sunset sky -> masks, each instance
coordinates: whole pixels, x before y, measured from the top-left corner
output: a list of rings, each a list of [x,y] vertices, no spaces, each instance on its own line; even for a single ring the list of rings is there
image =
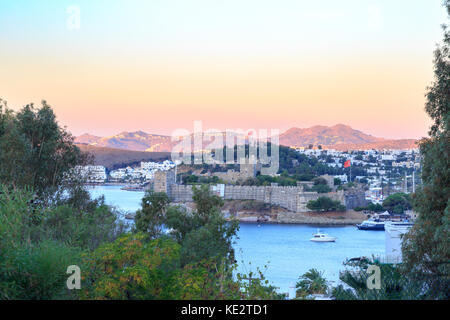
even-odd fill
[[[43,98],[54,108],[60,122],[76,135],[87,133],[104,136],[120,132],[141,130],[151,133],[169,134],[178,127],[193,130],[193,120],[201,120],[205,129],[265,128],[285,130],[289,128],[343,123],[372,135],[389,138],[417,138],[426,135],[430,122],[424,111],[424,93],[433,78],[433,50],[442,37],[441,24],[445,22],[445,12],[440,0],[331,1],[275,0],[205,0],[49,1],[9,0],[0,2],[0,95],[14,110],[29,102],[39,103]],[[80,14],[78,27],[77,10]]]

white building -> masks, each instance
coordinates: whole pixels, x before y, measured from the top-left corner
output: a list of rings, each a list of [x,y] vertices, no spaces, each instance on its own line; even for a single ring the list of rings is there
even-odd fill
[[[90,183],[101,183],[106,181],[107,177],[106,172],[106,168],[103,166],[97,166],[90,165],[86,166],[76,166],[75,169],[75,174],[79,175],[80,177]]]
[[[381,160],[384,161],[391,161],[395,160],[394,156],[391,154],[383,154],[385,155],[381,155]]]
[[[394,222],[390,221],[385,223],[385,247],[386,263],[402,263],[402,253],[401,249],[402,241],[403,236],[408,232],[413,225],[413,223],[405,222]]]
[[[340,179],[341,182],[346,183],[348,182],[348,179],[346,174],[342,175],[336,175],[332,177],[339,179]]]

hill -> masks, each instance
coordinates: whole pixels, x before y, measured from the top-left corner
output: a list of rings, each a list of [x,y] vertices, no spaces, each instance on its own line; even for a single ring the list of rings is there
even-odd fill
[[[386,140],[375,142],[366,143],[358,144],[340,144],[332,146],[326,146],[329,148],[335,149],[340,151],[353,150],[365,150],[374,149],[378,150],[385,149],[407,149],[418,148],[418,141],[413,139],[401,139],[397,140]]]
[[[315,126],[308,128],[292,128],[279,135],[279,144],[290,147],[304,147],[322,145],[324,148],[342,150],[383,149],[399,149],[416,148],[415,144],[416,140],[410,139],[406,139],[398,140],[375,137],[354,129],[349,126],[340,124],[331,127],[325,126]],[[100,137],[88,134],[84,134],[76,138],[75,142],[93,146],[127,150],[157,152],[170,152],[178,142],[172,142],[170,136],[151,134],[141,131],[124,132],[108,137]],[[221,132],[204,134],[204,142],[202,148],[207,147],[212,140],[205,141],[215,136],[225,134]],[[246,140],[244,136],[240,138]]]
[[[88,134],[84,134],[76,138],[75,143],[82,143],[100,147],[105,147],[109,148],[131,150],[138,151],[161,152],[169,152],[172,148],[171,136],[151,134],[141,131],[134,132],[124,132],[108,137],[99,137]]]
[[[170,152],[150,152],[134,151],[119,149],[100,147],[90,145],[82,144],[75,144],[80,148],[82,152],[86,152],[90,154],[94,157],[94,165],[101,165],[105,166],[109,170],[111,170],[123,167],[134,165],[138,165],[142,161],[162,161],[170,159]]]
[[[358,130],[353,129],[349,126],[339,124],[331,127],[323,126],[315,126],[308,128],[292,128],[288,130],[280,135],[280,144],[287,146],[305,147],[311,144],[316,146],[319,145],[328,146],[342,144],[363,144],[383,141],[384,139],[371,136],[364,133]]]
[[[310,144],[315,146],[320,145],[327,149],[346,150],[388,149],[402,149],[417,148],[416,140],[412,139],[385,139],[366,134],[349,126],[341,124],[329,127],[325,126],[315,126],[308,128],[292,128],[281,134],[279,140],[281,145],[293,147],[308,147]]]

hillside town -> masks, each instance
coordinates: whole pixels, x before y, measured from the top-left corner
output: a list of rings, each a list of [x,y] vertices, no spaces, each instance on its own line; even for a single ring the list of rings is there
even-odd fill
[[[346,196],[331,195],[330,198],[340,198],[347,208],[364,207],[366,203],[381,204],[386,197],[397,192],[401,192],[407,194],[413,192],[420,183],[420,157],[417,149],[397,150],[380,150],[342,151],[330,149],[325,150],[319,147],[305,148],[290,148],[297,153],[316,160],[327,167],[332,168],[336,174],[321,175],[327,182],[328,192],[345,191]],[[141,162],[139,166],[129,166],[109,171],[105,166],[93,165],[75,168],[81,177],[89,184],[99,184],[112,183],[138,186],[138,190],[153,188],[156,172],[173,172],[174,181],[181,185],[190,184],[188,179],[183,180],[183,174],[177,172],[177,165],[172,161],[166,160],[161,162]],[[189,170],[190,174],[198,179],[194,181],[226,185],[230,188],[234,185],[250,185],[246,181],[253,179],[261,174],[259,165],[241,165],[239,170],[231,169],[220,172],[202,169],[198,170]],[[297,181],[296,186],[302,188],[301,192],[306,191],[312,191],[313,181]],[[274,177],[279,177],[282,173],[276,173]],[[306,203],[302,203],[303,209],[304,211]],[[358,189],[353,185],[358,183]],[[273,187],[278,183],[271,183]],[[353,195],[349,197],[352,189]],[[280,168],[280,172],[285,168]]]
[[[116,170],[112,170],[108,172],[106,166],[97,165],[77,166],[76,171],[87,183],[100,184],[108,182],[133,183],[136,184],[144,184],[152,180],[156,171],[166,171],[176,167],[174,162],[167,160],[160,162],[141,162],[139,167],[132,168],[130,165],[124,168],[120,168]]]

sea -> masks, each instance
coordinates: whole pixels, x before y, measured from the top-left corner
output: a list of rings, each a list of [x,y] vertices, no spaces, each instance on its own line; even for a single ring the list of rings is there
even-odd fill
[[[294,224],[251,223],[240,223],[240,227],[234,243],[235,253],[238,264],[237,272],[247,274],[261,270],[268,282],[277,288],[278,292],[293,294],[296,283],[301,275],[313,268],[323,272],[323,276],[329,281],[330,285],[337,285],[339,281],[339,272],[345,269],[343,263],[346,259],[364,256],[366,257],[381,256],[385,255],[385,235],[383,231],[367,231],[359,230],[354,226],[321,226]],[[121,186],[89,186],[90,194],[94,197],[104,196],[107,204],[114,206],[123,213],[131,213],[139,209],[144,192],[121,190]],[[336,242],[318,243],[308,240],[319,230],[337,238]]]

